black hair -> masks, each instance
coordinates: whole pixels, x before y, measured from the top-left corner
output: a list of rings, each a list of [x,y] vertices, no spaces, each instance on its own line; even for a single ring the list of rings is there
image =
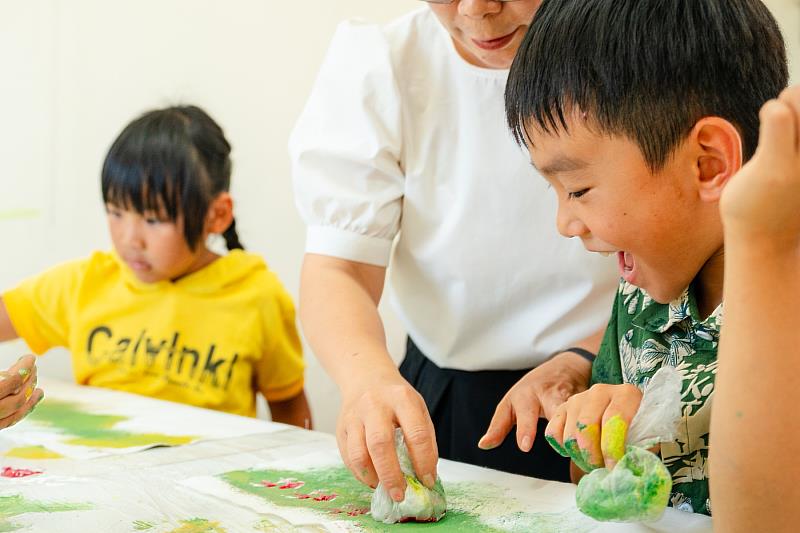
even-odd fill
[[[205,220],[210,204],[218,194],[229,190],[232,165],[230,158],[231,147],[221,128],[205,111],[195,106],[178,106],[147,112],[126,126],[111,146],[103,165],[101,183],[104,203],[143,213],[149,211],[164,213],[172,223],[182,214],[184,223],[184,238],[193,251],[202,237]],[[228,249],[243,249],[237,234],[234,220],[223,234]]]
[[[505,94],[507,124],[521,146],[529,136],[526,128],[532,126],[550,134],[567,130],[567,115],[579,111],[603,134],[625,136],[637,144],[651,170],[659,170],[698,120],[706,116],[718,116],[732,123],[741,134],[745,161],[753,155],[758,141],[759,109],[768,100],[776,97],[787,84],[788,75],[784,42],[775,20],[763,3],[757,0],[543,0],[511,66]]]

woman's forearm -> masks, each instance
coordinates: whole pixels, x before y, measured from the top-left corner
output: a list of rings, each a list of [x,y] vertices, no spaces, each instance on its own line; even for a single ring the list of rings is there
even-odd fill
[[[385,275],[385,268],[313,254],[306,254],[302,270],[300,294],[300,317],[304,333],[314,352],[329,374],[343,391],[351,385],[379,374],[390,374],[399,376],[396,367],[387,350],[384,329],[378,311]]]

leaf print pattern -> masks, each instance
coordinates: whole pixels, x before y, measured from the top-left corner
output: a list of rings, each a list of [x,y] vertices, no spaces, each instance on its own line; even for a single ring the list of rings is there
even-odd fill
[[[617,342],[604,342],[593,367],[593,382],[631,383],[644,390],[652,375],[663,365],[673,366],[680,372],[683,381],[682,394],[683,419],[675,441],[661,444],[662,459],[673,476],[673,505],[686,510],[710,514],[707,467],[710,412],[717,366],[716,355],[723,314],[721,305],[705,320],[699,319],[695,296],[689,288],[676,300],[667,304],[660,304],[652,300],[645,292],[623,280],[620,284],[606,337]],[[692,502],[704,503],[693,507]]]

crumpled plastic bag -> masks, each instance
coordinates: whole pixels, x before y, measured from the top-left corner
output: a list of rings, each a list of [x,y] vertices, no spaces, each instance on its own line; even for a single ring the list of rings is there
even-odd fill
[[[626,452],[611,471],[605,468],[595,469],[580,480],[575,498],[578,508],[585,514],[599,521],[634,522],[658,520],[667,506],[672,486],[672,480],[669,471],[658,456],[647,450],[659,443],[674,440],[681,417],[681,374],[674,368],[665,366],[658,370],[651,379],[644,393],[641,405],[631,424],[625,440]]]
[[[403,501],[399,503],[393,501],[385,488],[380,482],[372,495],[371,504],[371,514],[374,519],[388,524],[400,522],[434,522],[439,520],[444,516],[446,509],[446,498],[444,489],[438,476],[434,488],[428,490],[416,476],[404,440],[402,432],[398,427],[395,431],[395,447],[401,468],[407,484]]]

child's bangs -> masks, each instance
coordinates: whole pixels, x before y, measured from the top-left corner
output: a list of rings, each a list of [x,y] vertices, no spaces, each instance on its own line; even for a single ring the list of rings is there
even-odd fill
[[[195,165],[193,150],[186,150],[179,122],[168,129],[158,122],[158,116],[146,115],[126,128],[111,147],[104,163],[101,177],[104,202],[140,213],[154,213],[171,221],[176,221],[185,207],[186,193],[185,189]]]
[[[168,177],[162,169],[146,168],[140,165],[132,164],[116,164],[112,161],[108,161],[102,177],[103,199],[105,203],[142,214],[156,214],[171,221],[176,221],[180,212],[180,196],[173,178]]]

